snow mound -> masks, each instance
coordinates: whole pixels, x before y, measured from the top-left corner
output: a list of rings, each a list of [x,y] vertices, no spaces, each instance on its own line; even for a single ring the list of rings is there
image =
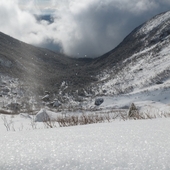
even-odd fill
[[[43,122],[51,120],[50,119],[50,118],[45,109],[41,109],[36,115],[35,120],[35,122]]]
[[[53,121],[57,119],[57,116],[58,114],[54,112],[44,109],[42,109],[36,114],[35,118],[35,122],[42,122],[49,121]]]

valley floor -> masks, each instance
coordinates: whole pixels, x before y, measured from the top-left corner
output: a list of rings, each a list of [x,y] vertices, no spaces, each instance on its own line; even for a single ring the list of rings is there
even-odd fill
[[[129,120],[125,121],[121,120],[116,120],[111,123],[105,123],[89,125],[67,127],[63,128],[45,129],[39,129],[23,131],[7,131],[0,129],[1,138],[0,139],[0,170],[16,170],[20,169],[29,170],[45,169],[46,170],[88,170],[92,169],[105,170],[130,170],[134,169],[139,170],[145,169],[152,170],[166,170],[170,169],[170,126],[170,118],[157,118],[159,119],[145,120]],[[27,119],[22,117],[16,116],[16,120],[21,123]],[[3,127],[3,122],[0,118],[0,127]]]

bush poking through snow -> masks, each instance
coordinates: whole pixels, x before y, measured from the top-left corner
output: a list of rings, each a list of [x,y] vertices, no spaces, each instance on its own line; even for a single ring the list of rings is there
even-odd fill
[[[25,113],[20,114],[20,116],[27,118],[29,118],[31,122],[30,125],[32,128],[34,130],[38,128],[38,123],[43,123],[45,129],[51,128],[64,127],[82,125],[92,124],[99,123],[104,123],[108,122],[108,123],[112,122],[117,119],[118,120],[124,120],[122,121],[130,120],[135,119],[133,120],[146,119],[154,119],[158,117],[160,118],[165,117],[170,117],[170,113],[156,112],[153,113],[148,110],[149,111],[143,112],[139,112],[135,105],[133,104],[132,104],[129,110],[129,111],[127,115],[127,110],[114,110],[106,112],[97,112],[85,113],[83,112],[78,114],[76,113],[74,114],[65,112],[64,114],[60,112],[61,113],[56,113],[48,110],[42,109],[35,115],[23,114]],[[13,119],[7,119],[5,115],[2,115],[1,118],[7,131],[15,131]],[[18,130],[23,130],[23,124],[20,129]],[[129,112],[132,111],[134,112]]]
[[[11,120],[7,120],[6,116],[2,115],[4,116],[1,116],[1,118],[3,121],[5,127],[7,131],[12,131],[10,130],[15,131],[14,125],[12,119]]]
[[[108,121],[108,117],[103,116],[105,115],[89,114],[81,114],[83,115],[78,116],[80,115],[75,115],[63,117],[58,117],[58,119],[56,120],[58,123],[60,127],[74,126],[79,125],[84,125],[97,123],[101,123],[106,121],[107,119]],[[110,118],[109,119],[110,121]]]

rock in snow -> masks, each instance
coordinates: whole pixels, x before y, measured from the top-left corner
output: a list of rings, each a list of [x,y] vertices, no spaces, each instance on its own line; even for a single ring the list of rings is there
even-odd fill
[[[95,101],[95,105],[97,106],[101,105],[104,101],[104,99],[102,98],[97,98]]]

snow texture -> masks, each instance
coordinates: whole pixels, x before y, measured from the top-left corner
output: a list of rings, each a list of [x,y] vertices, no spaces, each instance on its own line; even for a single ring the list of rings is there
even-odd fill
[[[27,133],[23,132],[2,132],[0,140],[0,170],[17,170],[19,169],[30,170],[44,169],[47,170],[87,170],[91,169],[106,170],[130,170],[134,169],[139,170],[145,169],[154,170],[166,170],[170,169],[170,162],[169,164],[170,156],[170,119],[157,119],[153,120],[123,121],[117,121],[107,124],[100,124],[52,129],[27,131]]]

